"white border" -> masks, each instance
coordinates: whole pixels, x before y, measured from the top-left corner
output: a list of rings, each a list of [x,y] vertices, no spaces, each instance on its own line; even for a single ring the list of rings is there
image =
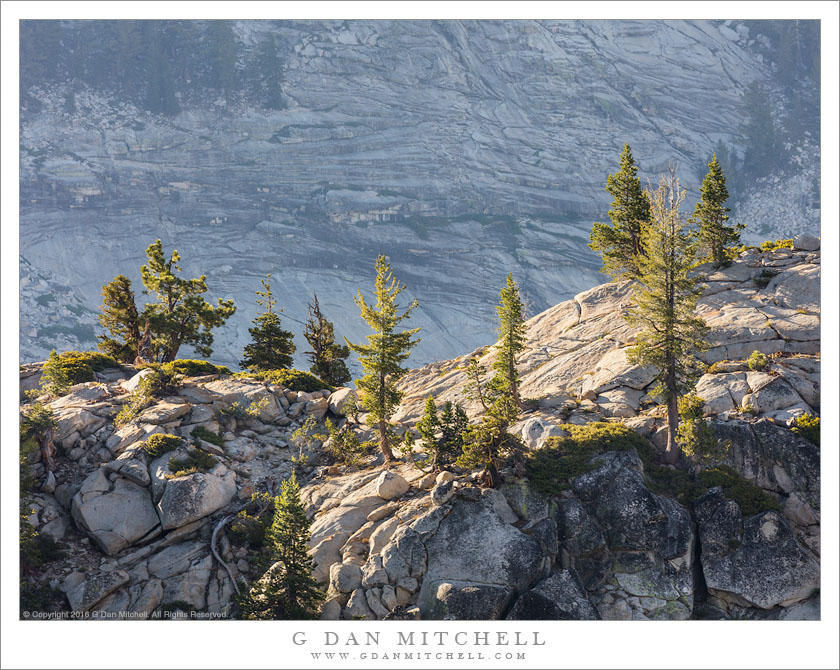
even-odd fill
[[[291,643],[293,631],[307,630],[311,641],[320,631],[356,632],[381,631],[383,641],[397,630],[540,631],[546,647],[523,647],[529,656],[518,667],[633,668],[709,667],[838,668],[838,441],[837,418],[829,409],[838,406],[838,182],[838,5],[833,2],[374,2],[3,2],[2,10],[2,267],[2,458],[2,667],[131,668],[156,667],[316,667],[308,653],[319,650],[311,644],[297,648]],[[343,622],[303,624],[299,622],[218,622],[182,623],[176,627],[162,623],[18,622],[16,457],[18,329],[18,74],[18,20],[22,18],[153,18],[323,18],[354,19],[465,18],[662,19],[779,18],[822,19],[822,246],[827,259],[822,281],[824,445],[823,457],[822,622],[635,622],[414,622],[410,624]],[[378,662],[356,658],[323,667],[510,667],[514,661],[470,661]],[[383,644],[378,648],[346,649],[352,653],[394,651]]]

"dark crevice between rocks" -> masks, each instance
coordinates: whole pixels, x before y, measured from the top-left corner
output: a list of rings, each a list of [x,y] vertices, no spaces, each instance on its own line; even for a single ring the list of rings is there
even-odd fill
[[[699,527],[695,515],[693,503],[686,506],[689,512],[691,519],[692,532],[694,536],[694,544],[692,560],[692,565],[694,584],[694,589],[693,604],[690,619],[697,619],[704,618],[701,614],[705,608],[708,596],[708,589],[702,567],[701,556],[702,558],[702,548],[699,533]]]

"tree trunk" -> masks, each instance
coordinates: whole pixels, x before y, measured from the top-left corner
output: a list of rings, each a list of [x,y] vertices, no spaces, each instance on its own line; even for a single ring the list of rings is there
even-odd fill
[[[666,387],[668,395],[667,408],[667,443],[665,455],[665,464],[676,465],[680,451],[680,448],[676,441],[677,431],[679,423],[676,376],[675,367],[672,361],[668,367],[668,372],[666,380]]]
[[[52,429],[47,429],[36,436],[36,440],[39,444],[42,461],[47,472],[55,472],[55,457],[56,449],[53,438],[53,433]]]
[[[387,422],[383,420],[378,421],[379,443],[379,448],[386,461],[391,461],[395,460],[392,452],[388,444],[387,435]]]

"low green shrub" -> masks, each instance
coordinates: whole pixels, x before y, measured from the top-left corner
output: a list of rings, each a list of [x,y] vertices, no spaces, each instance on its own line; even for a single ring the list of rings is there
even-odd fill
[[[781,511],[778,501],[755,484],[747,480],[735,470],[727,466],[721,466],[701,472],[698,477],[701,484],[708,489],[718,486],[722,486],[725,495],[738,503],[743,513],[746,518],[768,510]]]
[[[754,350],[747,360],[748,368],[753,371],[760,371],[766,368],[769,364],[769,358],[761,352]]]
[[[223,441],[221,435],[211,431],[203,426],[198,426],[190,432],[192,437],[200,439],[219,447],[223,447]]]
[[[366,445],[360,441],[357,433],[347,425],[340,431],[333,422],[328,419],[326,422],[329,434],[329,439],[325,444],[325,451],[334,463],[340,464],[355,465],[359,464],[367,452]]]
[[[152,458],[157,458],[180,447],[185,442],[182,438],[174,435],[157,433],[152,435],[145,441],[144,448],[147,454]]]
[[[327,389],[331,391],[334,390],[328,383],[308,372],[292,369],[281,369],[279,370],[269,370],[254,372],[240,373],[240,376],[258,379],[282,386],[293,391],[313,392]]]
[[[253,493],[246,509],[241,510],[230,524],[229,537],[233,544],[240,546],[245,546],[252,549],[260,549],[265,545],[266,532],[272,524],[275,498],[266,493]]]
[[[651,448],[648,442],[633,430],[619,423],[604,423],[598,422],[581,426],[570,424],[564,424],[560,427],[571,434],[565,437],[549,437],[542,449],[529,453],[526,458],[526,473],[534,489],[547,495],[557,495],[563,490],[568,489],[571,480],[593,469],[589,462],[595,455],[611,451],[627,451],[635,449],[644,458],[652,458]]]
[[[709,366],[706,371],[707,374],[711,374],[726,373],[724,366],[729,361],[723,360],[714,363]]]
[[[175,478],[197,473],[207,472],[218,462],[216,458],[209,454],[197,449],[190,451],[185,459],[180,460],[173,457],[168,461],[168,467],[172,474],[167,476],[167,478]]]
[[[807,413],[798,416],[791,428],[792,432],[808,440],[819,447],[820,445],[820,418]]]
[[[66,393],[70,386],[95,380],[95,373],[111,367],[116,368],[120,367],[119,363],[110,356],[97,352],[90,351],[86,352],[70,351],[57,354],[53,349],[44,365],[42,371],[41,388],[51,395],[60,395]]]
[[[764,252],[773,251],[784,248],[793,249],[793,238],[789,239],[780,239],[773,241],[769,240],[761,243],[760,250]]]
[[[678,407],[680,418],[680,423],[677,433],[677,438],[685,455],[696,463],[710,463],[720,461],[731,446],[729,442],[718,440],[715,436],[710,423],[704,417],[703,411],[704,403],[703,399],[693,393],[678,398]]]
[[[161,365],[161,369],[187,377],[191,377],[207,375],[232,375],[231,371],[226,367],[213,364],[207,361],[190,359],[177,359],[177,360]]]
[[[176,372],[159,367],[154,367],[152,372],[141,379],[136,389],[131,395],[128,402],[124,405],[115,418],[115,425],[120,426],[125,425],[136,418],[141,412],[152,404],[154,399],[171,395],[181,386],[180,376]]]

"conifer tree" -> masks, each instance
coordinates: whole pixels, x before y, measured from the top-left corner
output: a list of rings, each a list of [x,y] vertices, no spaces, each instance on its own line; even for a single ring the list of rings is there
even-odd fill
[[[98,318],[100,324],[107,329],[111,336],[99,335],[99,349],[121,362],[132,363],[137,355],[140,338],[140,317],[136,306],[134,293],[131,287],[131,281],[123,275],[118,275],[102,288],[103,306],[102,311]]]
[[[334,326],[321,312],[317,294],[314,294],[313,301],[308,307],[308,319],[305,325],[304,336],[312,349],[306,353],[312,363],[310,370],[313,374],[335,387],[342,386],[352,378],[345,362],[350,353],[349,347],[335,343]]]
[[[516,356],[524,350],[526,339],[526,330],[523,304],[519,294],[519,289],[510,272],[506,280],[506,284],[500,293],[500,303],[496,308],[499,320],[498,333],[497,356],[491,367],[495,374],[490,385],[491,391],[496,394],[509,394],[516,406],[522,406],[519,390],[519,376],[516,366]]]
[[[711,162],[707,163],[709,170],[700,187],[701,197],[690,220],[699,227],[694,233],[697,242],[701,260],[709,260],[719,267],[728,260],[725,251],[728,246],[737,245],[740,240],[740,231],[744,229],[744,224],[727,225],[729,208],[723,206],[729,196],[724,175],[715,153]]]
[[[256,303],[265,309],[264,313],[258,315],[253,321],[254,327],[248,329],[253,341],[245,347],[240,365],[252,371],[283,369],[291,368],[293,361],[292,355],[296,349],[293,340],[293,332],[282,329],[280,317],[274,310],[276,303],[271,290],[271,273],[261,280],[264,291],[256,291],[257,298]]]
[[[612,207],[608,213],[611,221],[611,225],[598,222],[594,223],[590,238],[590,248],[601,255],[603,263],[602,271],[610,276],[613,280],[635,278],[639,273],[639,257],[643,254],[642,241],[643,230],[650,216],[649,204],[643,192],[629,144],[625,144],[621,154],[619,171],[608,176],[606,190],[614,197]]]
[[[694,353],[706,349],[705,337],[708,331],[704,321],[694,313],[700,290],[697,279],[687,276],[694,261],[688,228],[680,212],[680,206],[685,197],[672,165],[667,176],[663,175],[656,190],[650,188],[651,222],[646,228],[643,241],[645,253],[641,260],[639,283],[636,289],[634,305],[626,318],[629,324],[642,328],[626,358],[632,363],[652,366],[657,369],[658,391],[667,404],[668,435],[665,461],[672,464],[678,460],[680,448],[676,438],[679,423],[678,398],[693,386],[699,369]]]
[[[293,473],[290,478],[283,481],[280,496],[275,498],[273,521],[266,534],[267,548],[262,564],[270,566],[261,579],[240,601],[243,619],[273,619],[296,620],[315,618],[325,595],[311,575],[315,565],[309,554],[308,543],[311,537],[310,524],[300,497],[300,489]]]
[[[416,299],[400,314],[396,298],[406,288],[395,276],[384,255],[380,255],[376,262],[377,277],[375,285],[376,305],[369,305],[359,290],[355,300],[361,311],[361,315],[374,332],[367,337],[368,345],[347,343],[351,350],[358,354],[365,375],[356,383],[362,394],[361,403],[377,424],[379,449],[387,461],[394,459],[389,443],[388,424],[391,414],[401,401],[402,395],[394,383],[408,371],[400,365],[409,357],[410,350],[420,341],[411,339],[421,328],[396,331],[399,324],[408,318],[417,304]]]
[[[155,356],[160,362],[173,361],[182,345],[192,345],[201,356],[212,355],[213,328],[223,325],[235,311],[233,300],[218,299],[217,306],[213,306],[201,296],[207,291],[205,275],[192,279],[184,279],[177,276],[181,269],[178,263],[180,256],[174,249],[169,260],[165,259],[160,238],[146,249],[148,264],[140,267],[141,277],[147,293],[156,295],[157,300],[145,306],[141,320],[151,323]]]
[[[525,349],[526,333],[524,309],[516,283],[510,273],[500,294],[500,303],[497,307],[500,340],[496,346],[497,356],[492,366],[493,376],[483,389],[481,385],[483,369],[473,358],[466,373],[473,388],[472,393],[486,410],[480,421],[462,432],[462,453],[457,460],[458,465],[466,468],[483,467],[485,483],[494,489],[498,484],[498,465],[501,458],[518,454],[521,445],[516,437],[508,433],[508,427],[517,420],[521,407],[521,400],[519,396],[519,378],[515,362],[516,355]]]
[[[433,468],[441,468],[451,464],[462,453],[463,443],[463,433],[467,430],[469,422],[466,414],[462,407],[449,401],[445,402],[439,416],[433,395],[429,396],[426,401],[423,414],[416,427],[421,439],[421,445],[428,455]]]

